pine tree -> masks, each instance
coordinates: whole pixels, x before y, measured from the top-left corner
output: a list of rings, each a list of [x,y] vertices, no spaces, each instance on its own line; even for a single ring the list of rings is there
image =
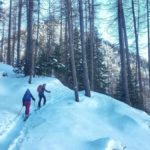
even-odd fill
[[[131,81],[128,80],[129,89],[129,93],[130,97],[131,105],[132,106],[136,108],[140,108],[139,98],[139,94],[138,94],[139,92],[136,80],[136,73],[135,68],[132,68],[131,75]],[[123,84],[121,78],[121,72],[120,74],[116,88],[116,93],[114,95],[115,98],[119,100],[124,102],[125,100],[125,95],[123,90],[122,85]]]
[[[75,101],[79,102],[78,86],[78,82],[77,78],[76,69],[74,55],[73,42],[73,38],[72,33],[73,35],[73,28],[72,11],[71,7],[72,9],[72,4],[70,0],[65,0],[66,4],[67,14],[68,21],[67,19],[68,23],[68,27],[69,41],[69,47],[70,51],[71,65],[72,71],[73,81],[73,85],[75,96]]]
[[[86,55],[85,42],[85,34],[84,30],[85,32],[84,25],[84,21],[83,14],[84,16],[83,9],[83,1],[81,0],[79,0],[79,8],[80,24],[80,35],[81,41],[82,57],[83,73],[84,79],[84,83],[85,95],[89,97],[91,97],[90,89],[90,85],[88,73],[89,71],[87,65]],[[94,20],[93,22],[93,28],[94,26]]]
[[[93,59],[94,67],[94,89],[92,90],[103,93],[107,93],[108,83],[107,81],[108,73],[104,60],[104,56],[103,49],[101,47],[101,42],[100,35],[99,35],[97,30],[95,28],[94,37],[94,51],[93,55],[94,61]],[[89,48],[90,50],[90,36],[88,36],[86,40],[86,47],[87,55],[88,65],[89,67],[90,61],[89,56],[90,58],[90,53]]]
[[[129,93],[128,80],[127,63],[126,54],[127,54],[126,52],[128,47],[127,46],[127,40],[126,27],[124,17],[124,13],[123,4],[122,0],[118,0],[118,26],[119,40],[120,52],[121,68],[121,76],[122,88],[124,93],[123,95],[125,96],[124,101],[125,102],[130,105],[131,104],[130,99]]]
[[[84,90],[84,77],[83,72],[82,57],[82,52],[81,48],[80,35],[79,31],[76,27],[74,30],[74,36],[73,34],[74,40],[74,46],[75,56],[76,64],[77,76],[78,80],[79,90]]]
[[[32,76],[33,72],[33,46],[32,31],[32,21],[33,17],[32,19],[33,15],[33,0],[28,0],[26,1],[27,17],[27,40],[26,49],[25,64],[25,73],[26,77],[28,74],[30,77],[28,82],[31,83]]]
[[[94,55],[94,86],[95,84],[94,88],[94,92],[95,91],[106,94],[107,92],[108,84],[107,80],[108,76],[108,72],[105,64],[104,59],[103,49],[101,49],[101,39],[100,39],[97,31],[95,31],[95,38],[94,42],[95,40]]]
[[[128,83],[129,87],[129,93],[131,102],[131,106],[136,107],[134,108],[139,108],[140,109],[141,108],[140,103],[140,94],[139,93],[141,92],[139,92],[137,83],[136,78],[136,72],[134,68],[133,68],[131,72],[131,81]]]
[[[141,109],[144,109],[143,96],[143,89],[142,84],[141,69],[140,59],[139,48],[139,36],[138,32],[137,28],[138,30],[137,25],[137,20],[135,15],[135,11],[134,0],[132,0],[132,12],[133,16],[134,28],[135,44],[136,48],[136,54],[137,68],[138,78],[139,86],[140,100],[140,105]]]

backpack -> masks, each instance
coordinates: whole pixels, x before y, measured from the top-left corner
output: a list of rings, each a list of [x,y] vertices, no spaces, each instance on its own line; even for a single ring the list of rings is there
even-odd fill
[[[40,84],[37,88],[37,92],[39,93],[43,92],[42,91],[43,86],[41,85]]]

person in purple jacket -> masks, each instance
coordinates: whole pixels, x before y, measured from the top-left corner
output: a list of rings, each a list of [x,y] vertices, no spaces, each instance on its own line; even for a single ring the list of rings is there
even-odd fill
[[[23,105],[24,107],[25,105],[25,117],[28,117],[30,112],[30,110],[31,98],[34,102],[35,100],[35,99],[32,95],[29,89],[27,89],[22,99]]]

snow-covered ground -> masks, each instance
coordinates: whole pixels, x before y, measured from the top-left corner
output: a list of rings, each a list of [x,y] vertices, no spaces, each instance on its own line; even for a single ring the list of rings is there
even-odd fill
[[[40,77],[33,78],[32,84],[28,85],[28,78],[23,77],[17,78],[12,71],[12,67],[0,63],[0,150],[125,150],[150,150],[150,117],[145,113],[139,110],[134,109],[125,104],[118,101],[110,97],[98,93],[92,92],[92,98],[85,97],[83,92],[80,92],[80,102],[78,103],[74,101],[74,92],[66,87],[58,80],[54,78]],[[35,109],[34,102],[32,102],[31,109],[31,114],[28,120],[25,123],[23,120],[24,108],[19,116],[18,114],[22,106],[22,97],[27,88],[29,88],[36,99],[36,106],[38,101],[37,86],[43,83],[47,83],[46,89],[51,90],[51,94],[45,92],[47,99],[47,104],[38,111],[34,111]],[[8,76],[4,77],[2,76],[3,72],[7,72]]]

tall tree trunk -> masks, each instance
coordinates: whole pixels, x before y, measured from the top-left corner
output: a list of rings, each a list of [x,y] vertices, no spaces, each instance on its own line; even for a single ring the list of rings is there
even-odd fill
[[[17,25],[16,18],[16,14],[14,14],[13,27],[13,36],[12,49],[12,60],[11,58],[12,66],[16,65],[15,64],[15,61],[14,63],[15,59],[15,52],[16,38],[16,23]],[[15,11],[14,13],[16,13]]]
[[[35,77],[35,69],[37,60],[37,56],[39,49],[39,34],[40,20],[40,0],[38,0],[38,14],[37,27],[36,41],[35,50],[34,63],[34,73],[33,73]]]
[[[5,21],[3,19],[2,26],[2,34],[1,38],[2,36],[1,41],[1,52],[0,57],[1,55],[1,60],[0,61],[3,62],[4,62],[4,35],[5,25]]]
[[[18,39],[17,48],[17,66],[19,66],[20,62],[20,44],[21,30],[21,25],[22,11],[22,0],[19,0],[19,5],[18,18],[18,28],[17,41]]]
[[[122,83],[122,87],[125,98],[125,102],[129,104],[130,105],[129,91],[128,86],[127,71],[126,61],[125,46],[125,41],[124,39],[125,35],[123,27],[123,9],[122,0],[118,0],[118,23],[119,39],[120,49],[121,65],[121,73]]]
[[[11,24],[12,10],[12,0],[10,0],[10,4],[9,13],[9,22],[8,35],[8,44],[7,57],[7,64],[11,65]]]
[[[52,48],[53,46],[54,47],[55,36],[55,24],[56,23],[52,23],[52,39],[51,37],[52,41]],[[54,22],[55,22],[55,7],[53,7],[53,14],[52,12],[53,16],[52,15]],[[54,48],[53,48],[53,49],[54,52]]]
[[[85,27],[86,37],[88,37],[88,4],[86,0],[85,2]]]
[[[75,101],[79,102],[78,87],[77,77],[76,72],[75,60],[74,56],[73,41],[73,36],[72,38],[73,32],[73,25],[72,21],[71,8],[72,8],[71,5],[71,1],[69,0],[65,0],[66,4],[67,14],[68,20],[68,24],[69,40],[69,46],[70,50],[71,62],[72,69],[73,81],[73,86],[75,94]]]
[[[128,86],[127,84],[128,88],[129,98],[128,103],[130,105],[131,105],[130,92],[129,91],[132,90],[133,90],[131,85],[132,85],[131,73],[130,60],[129,55],[128,40],[126,28],[126,26],[124,14],[123,7],[122,8],[122,25],[124,34],[123,34],[125,50],[126,58],[127,72],[127,78]]]
[[[140,0],[138,0],[138,12],[137,25],[137,33],[141,32],[139,31],[140,29]],[[138,77],[138,67],[137,58],[136,60],[136,73],[135,71],[136,77],[136,84],[138,85],[139,84]]]
[[[89,68],[90,72],[90,80],[91,90],[94,90],[94,57],[93,59],[94,53],[94,0],[91,0],[91,3],[90,0],[88,0],[89,6],[89,13],[90,27],[90,70]]]
[[[52,44],[51,39],[51,29],[52,27],[50,22],[51,12],[50,7],[51,9],[51,3],[50,2],[52,1],[49,0],[49,10],[48,15],[49,15],[48,28],[48,32],[47,33],[48,37],[47,40],[48,38],[47,45],[47,50],[48,54],[50,54],[51,48],[51,42]]]
[[[64,63],[66,67],[65,76],[64,74],[64,79],[66,86],[68,83],[68,74],[69,62],[68,55],[69,51],[68,53],[69,49],[68,42],[68,30],[67,17],[67,11],[65,10],[66,17],[65,18],[65,43],[64,48],[65,46],[65,58]]]
[[[80,33],[81,41],[82,55],[82,59],[83,63],[82,61],[83,64],[84,78],[85,94],[85,95],[90,97],[91,96],[90,89],[90,85],[89,81],[88,70],[86,56],[85,42],[84,27],[83,12],[83,5],[82,0],[79,0],[79,7],[80,21]]]
[[[140,61],[139,50],[138,35],[136,23],[136,20],[134,6],[134,1],[132,0],[132,11],[133,15],[134,27],[135,43],[136,45],[136,57],[137,61],[138,73],[139,89],[140,93],[140,98],[141,102],[140,100],[140,105],[141,109],[144,109],[143,96],[143,92],[142,81],[141,76]]]
[[[61,19],[60,26],[60,41],[59,39],[60,45],[60,50],[62,50],[62,38],[63,32],[62,34],[63,25],[62,21],[63,21],[62,15],[63,11],[62,12],[63,8],[63,5],[62,0],[60,0],[61,5],[60,10],[61,14],[60,12],[60,21]]]
[[[148,63],[149,77],[149,91],[150,89],[150,24],[149,15],[150,17],[149,13],[150,9],[149,11],[149,0],[147,0],[147,25],[148,39]]]
[[[26,3],[27,7],[27,42],[26,51],[26,55],[25,62],[26,60],[25,65],[25,75],[29,75],[30,76],[29,79],[29,83],[31,83],[32,76],[33,66],[33,57],[32,46],[33,48],[32,42],[33,44],[32,39],[32,21],[33,5],[33,0],[27,0],[27,5]]]

